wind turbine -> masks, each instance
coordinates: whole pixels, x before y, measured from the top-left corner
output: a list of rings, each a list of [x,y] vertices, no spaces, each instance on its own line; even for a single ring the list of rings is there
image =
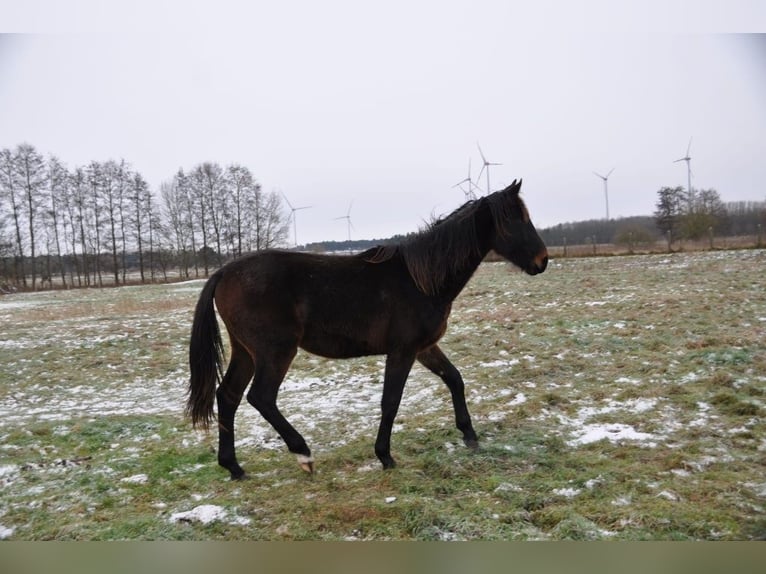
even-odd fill
[[[350,204],[346,215],[334,218],[335,220],[346,219],[347,221],[348,236],[348,240],[351,241],[351,229],[354,227],[351,221],[350,214],[353,204],[353,199]]]
[[[475,199],[475,195],[472,188],[478,188],[477,184],[474,184],[471,178],[471,160],[469,156],[468,169],[468,176],[456,184],[451,187],[459,187],[463,191],[465,195],[467,200]],[[468,190],[466,191],[463,187],[463,183],[468,183]]]
[[[608,221],[610,218],[609,210],[608,189],[608,179],[611,174],[615,168],[612,168],[605,176],[598,173],[594,171],[593,173],[604,181],[604,189],[606,205],[606,220]]]
[[[477,141],[477,145],[481,157],[483,162],[482,168],[478,177],[477,178],[477,182],[481,177],[481,176],[486,168],[487,174],[487,191],[488,195],[491,192],[490,183],[489,166],[496,165],[502,165],[501,163],[497,163],[489,162],[485,157],[478,142]]]
[[[676,163],[682,161],[686,161],[687,165],[687,169],[688,185],[687,189],[688,193],[688,199],[690,210],[693,204],[693,193],[691,185],[691,180],[692,172],[690,166],[691,157],[690,156],[690,149],[692,140],[691,136],[689,142],[687,149],[686,156],[678,159],[673,162]]]
[[[297,236],[297,230],[296,215],[295,215],[297,211],[309,208],[313,206],[308,206],[294,207],[290,202],[286,195],[283,192],[282,194],[289,207],[291,211],[291,217],[293,221],[295,246],[298,247]]]

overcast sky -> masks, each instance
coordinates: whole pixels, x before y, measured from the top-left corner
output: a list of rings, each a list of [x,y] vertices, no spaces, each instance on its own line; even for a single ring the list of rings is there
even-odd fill
[[[0,149],[28,141],[45,154],[55,154],[71,168],[91,161],[123,158],[145,176],[155,190],[181,167],[187,170],[204,161],[246,164],[266,190],[282,191],[295,206],[314,206],[298,213],[298,243],[347,238],[344,216],[352,200],[353,238],[379,238],[415,230],[433,215],[449,212],[465,200],[454,184],[481,169],[477,141],[490,161],[492,189],[523,177],[523,193],[537,227],[605,216],[603,182],[592,173],[614,170],[608,182],[612,217],[652,213],[658,188],[686,184],[686,164],[673,161],[684,156],[690,139],[694,188],[715,188],[724,200],[766,200],[766,35],[740,33],[766,31],[766,3],[761,1],[653,2],[560,1],[382,2],[256,2],[165,0],[122,2],[30,0],[0,4],[0,123]]]

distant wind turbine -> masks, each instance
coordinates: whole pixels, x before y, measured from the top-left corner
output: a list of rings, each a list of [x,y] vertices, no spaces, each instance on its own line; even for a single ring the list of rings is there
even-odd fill
[[[295,246],[298,247],[297,236],[297,228],[296,215],[295,215],[297,211],[309,208],[313,206],[308,206],[294,207],[290,202],[286,195],[283,192],[282,194],[289,207],[291,211],[291,217],[293,221],[294,233],[294,238]]]
[[[691,185],[691,180],[692,172],[690,166],[690,162],[692,158],[690,156],[690,150],[692,139],[690,136],[690,138],[685,157],[679,158],[673,162],[676,163],[682,161],[686,161],[687,165],[688,188],[687,186],[689,207],[691,208],[693,203],[693,193]]]
[[[611,174],[615,168],[612,168],[605,176],[598,173],[594,171],[593,173],[604,181],[604,188],[606,207],[606,220],[608,221],[610,218],[609,206],[608,193],[608,179]]]
[[[453,186],[453,187],[459,187],[463,191],[465,195],[467,200],[471,200],[476,198],[474,193],[473,188],[479,189],[477,185],[473,183],[471,176],[471,160],[469,156],[468,169],[468,176]],[[467,190],[463,188],[463,184],[468,183],[468,188]]]
[[[350,214],[353,204],[353,199],[350,204],[346,215],[334,218],[335,220],[339,220],[343,219],[347,220],[348,240],[351,241],[351,229],[354,227],[351,221]]]
[[[489,162],[484,155],[480,146],[477,141],[477,145],[481,157],[483,162],[482,168],[477,178],[477,182],[481,177],[481,176],[486,168],[487,174],[487,194],[491,193],[490,180],[489,167],[495,165],[502,165],[501,163],[497,163]]]

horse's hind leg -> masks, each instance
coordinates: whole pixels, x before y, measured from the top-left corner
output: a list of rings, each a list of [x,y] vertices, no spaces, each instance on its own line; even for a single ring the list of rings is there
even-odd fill
[[[477,436],[473,428],[469,412],[466,404],[464,390],[464,382],[457,368],[451,363],[438,346],[435,345],[417,355],[417,359],[420,363],[441,378],[450,390],[455,414],[456,426],[463,434],[465,445],[471,448],[478,448]]]
[[[218,409],[219,442],[218,453],[218,461],[220,465],[230,471],[232,480],[243,478],[244,472],[237,462],[234,443],[234,421],[236,412],[248,383],[252,380],[254,369],[252,357],[239,343],[232,339],[232,346],[231,359],[225,375],[216,393]]]
[[[248,401],[280,435],[286,444],[289,451],[295,454],[302,469],[313,474],[313,460],[311,452],[302,436],[284,417],[277,406],[276,402],[279,388],[297,351],[297,347],[289,346],[280,350],[270,349],[258,349],[254,381],[247,395]]]

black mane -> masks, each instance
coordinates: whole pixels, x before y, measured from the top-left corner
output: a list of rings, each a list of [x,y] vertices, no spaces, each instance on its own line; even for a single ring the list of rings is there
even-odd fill
[[[481,244],[477,222],[477,215],[483,209],[489,209],[495,233],[508,236],[511,220],[528,219],[526,208],[518,194],[521,182],[514,181],[509,187],[482,198],[466,202],[448,215],[435,220],[417,233],[396,244],[379,246],[366,251],[359,256],[371,263],[381,263],[397,256],[402,257],[413,280],[422,292],[429,295],[435,294],[451,274],[458,273],[470,262],[486,254],[486,249]]]

